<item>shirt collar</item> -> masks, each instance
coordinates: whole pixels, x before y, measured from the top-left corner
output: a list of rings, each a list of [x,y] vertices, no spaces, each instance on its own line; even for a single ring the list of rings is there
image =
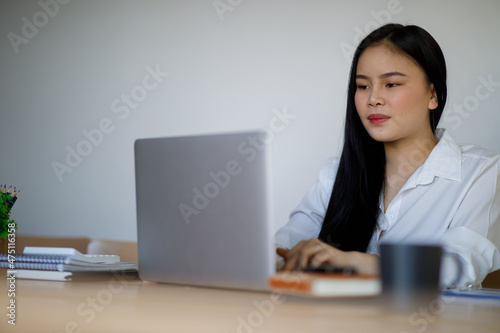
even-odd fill
[[[432,183],[435,177],[440,177],[455,181],[462,181],[462,149],[455,141],[451,135],[444,129],[436,129],[435,136],[439,141],[430,154],[422,166],[417,169],[408,180],[401,190],[401,192],[419,185],[424,185]],[[384,214],[380,214],[377,221],[382,231],[388,228],[387,223],[385,219]],[[384,212],[383,195],[382,190],[379,199],[379,206],[380,212]]]
[[[462,181],[461,168],[462,153],[461,148],[455,141],[451,135],[444,129],[436,129],[435,136],[439,141],[427,159],[421,167],[415,171],[413,179],[414,186],[428,184],[432,182],[435,177],[439,177],[455,181]]]

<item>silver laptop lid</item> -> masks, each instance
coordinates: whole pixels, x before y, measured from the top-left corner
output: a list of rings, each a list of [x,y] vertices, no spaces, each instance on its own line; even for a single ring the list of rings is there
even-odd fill
[[[267,290],[267,279],[275,270],[274,249],[272,238],[274,230],[272,223],[269,159],[270,149],[265,142],[266,136],[264,132],[254,132],[147,139],[140,139],[135,142],[135,161],[138,238],[139,272],[141,279],[160,282],[242,289]]]

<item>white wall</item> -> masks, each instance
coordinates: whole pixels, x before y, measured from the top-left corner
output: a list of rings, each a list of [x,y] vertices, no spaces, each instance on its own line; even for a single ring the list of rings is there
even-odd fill
[[[69,1],[41,0],[49,13],[45,15],[39,1],[1,0],[0,5],[0,150],[0,183],[13,184],[22,190],[12,214],[19,224],[18,235],[82,236],[128,240],[136,239],[133,145],[135,138],[229,131],[267,127],[275,112],[285,110],[295,116],[283,131],[274,135],[274,177],[276,224],[281,225],[315,179],[323,161],[340,149],[350,56],[344,51],[354,47],[361,36],[388,21],[417,24],[427,29],[440,43],[447,59],[449,72],[449,101],[442,127],[450,128],[458,141],[480,144],[500,153],[499,109],[500,101],[500,20],[500,1],[423,1],[401,0],[362,1],[220,0],[227,10],[219,15],[212,1],[153,1]],[[71,171],[58,177],[53,168],[54,162],[66,165],[67,148],[86,150],[84,132],[100,127],[107,131],[80,161],[73,159]],[[133,95],[141,101],[130,108],[119,99],[126,94]],[[148,70],[161,72],[157,82],[149,78]],[[480,81],[489,79],[497,83],[487,87]]]

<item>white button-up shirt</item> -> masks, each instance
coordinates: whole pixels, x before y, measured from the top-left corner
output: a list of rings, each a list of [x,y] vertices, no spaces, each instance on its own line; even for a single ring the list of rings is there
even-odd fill
[[[458,285],[480,284],[488,273],[500,268],[500,157],[488,150],[475,146],[459,146],[445,130],[440,129],[435,133],[439,141],[423,165],[414,172],[391,202],[384,213],[382,195],[380,202],[380,212],[374,233],[367,249],[368,253],[379,253],[378,245],[382,242],[416,244],[441,244],[447,252],[456,253],[463,263],[464,269]],[[275,234],[275,244],[280,247],[291,248],[301,241],[318,237],[328,205],[339,162],[337,157],[328,160],[322,168],[318,179],[299,205],[291,214],[289,222]],[[441,276],[444,284],[455,280],[456,267],[445,261]]]

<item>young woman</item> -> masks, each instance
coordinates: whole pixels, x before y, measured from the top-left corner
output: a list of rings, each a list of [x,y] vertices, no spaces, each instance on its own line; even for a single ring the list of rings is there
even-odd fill
[[[339,159],[330,159],[321,170],[318,180],[291,215],[289,222],[277,232],[275,239],[278,254],[285,259],[283,270],[290,270],[327,263],[342,267],[350,266],[362,273],[377,274],[379,265],[378,246],[379,242],[402,243],[441,243],[447,251],[458,254],[465,267],[460,284],[480,284],[488,273],[500,268],[500,157],[478,146],[459,146],[445,130],[436,128],[444,108],[447,95],[445,59],[439,46],[430,34],[420,27],[389,24],[376,30],[362,40],[354,55],[349,80],[343,151]],[[443,281],[454,281],[453,272],[445,270]]]

